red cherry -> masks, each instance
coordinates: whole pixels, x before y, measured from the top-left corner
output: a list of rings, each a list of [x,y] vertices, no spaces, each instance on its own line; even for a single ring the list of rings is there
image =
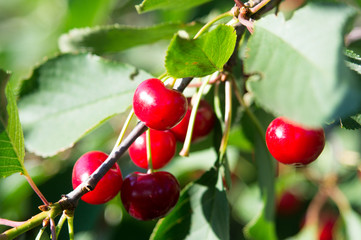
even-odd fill
[[[334,229],[337,219],[336,217],[331,217],[327,219],[322,223],[322,224],[319,231],[319,240],[332,240],[334,239],[333,234]]]
[[[214,112],[211,106],[206,101],[202,99],[199,104],[196,115],[192,136],[192,142],[206,136],[210,133],[213,128],[215,120]],[[184,142],[186,135],[192,109],[191,102],[191,98],[187,98],[188,104],[188,108],[186,114],[182,120],[174,127],[171,130],[175,136],[178,141]]]
[[[153,169],[157,169],[161,168],[167,164],[174,156],[176,151],[176,140],[173,134],[169,131],[159,131],[151,129],[150,130],[151,153],[152,159]],[[142,168],[148,169],[147,155],[146,140],[146,133],[144,133],[139,137],[135,141],[129,148],[129,153],[130,157],[134,163],[138,166]]]
[[[277,202],[277,207],[276,209],[278,214],[284,216],[289,216],[295,214],[300,210],[302,203],[302,201],[294,194],[289,191],[285,191],[280,197]]]
[[[317,129],[308,129],[294,123],[282,117],[280,117],[273,120],[268,127],[266,133],[266,141],[268,149],[273,157],[280,162],[286,164],[305,165],[310,163],[316,159],[321,153],[325,144],[325,137],[323,128]]]
[[[166,215],[176,204],[179,198],[180,188],[179,183],[173,175],[167,172],[160,171],[147,174],[143,173],[135,172],[126,177],[124,180],[121,191],[121,199],[125,208],[130,215],[136,219],[145,221],[160,218]]]
[[[187,109],[187,103],[186,99],[183,94],[175,90],[166,88],[162,82],[158,79],[153,78],[144,81],[138,86],[134,94],[133,101],[133,106],[134,112],[138,119],[144,122],[147,127],[159,130],[166,130],[171,128],[181,121],[185,114]]]
[[[122,175],[119,167],[116,162],[113,167],[104,175],[93,190],[85,194],[81,198],[82,200],[90,204],[102,204],[107,202],[116,196],[119,192],[121,188],[122,182]],[[73,168],[72,177],[72,184],[74,189],[89,177],[103,162],[107,159],[108,155],[102,152],[96,151],[92,151],[83,155],[78,159]]]

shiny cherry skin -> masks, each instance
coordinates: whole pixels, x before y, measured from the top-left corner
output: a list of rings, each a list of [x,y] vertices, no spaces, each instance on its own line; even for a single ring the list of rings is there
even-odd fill
[[[150,129],[151,154],[152,158],[153,169],[158,169],[164,167],[174,157],[176,150],[176,140],[174,136],[171,132],[167,130],[165,131],[161,131]],[[147,155],[146,140],[146,131],[141,136],[137,138],[133,144],[129,148],[129,154],[132,161],[138,166],[145,169],[148,169]]]
[[[133,97],[133,106],[134,112],[138,119],[144,122],[147,127],[158,130],[166,130],[171,128],[181,121],[185,114],[187,109],[187,101],[183,94],[175,90],[166,88],[160,80],[155,78],[151,78],[142,82],[137,88]]]
[[[277,214],[278,214],[282,216],[290,216],[297,213],[301,208],[302,206],[302,202],[299,198],[298,196],[297,196],[293,193],[289,191],[284,191],[286,192],[283,192],[277,201],[277,208],[276,206]]]
[[[113,167],[104,175],[93,190],[85,194],[81,198],[82,200],[90,204],[102,204],[107,202],[116,196],[119,192],[121,188],[123,180],[121,172],[119,167],[116,162]],[[99,151],[92,151],[83,155],[78,159],[73,168],[72,177],[72,184],[74,189],[84,181],[106,160],[108,156],[107,154]]]
[[[266,133],[266,144],[272,156],[278,161],[284,164],[299,165],[306,165],[314,161],[322,153],[325,143],[325,137],[323,128],[315,129],[309,129],[294,123],[283,117],[280,117],[273,120],[268,127]]]
[[[197,110],[192,136],[192,141],[198,140],[208,135],[212,131],[215,121],[215,115],[213,110],[206,100],[201,99]],[[184,142],[186,135],[192,109],[191,102],[191,98],[187,98],[188,104],[188,108],[186,114],[182,120],[176,126],[171,129],[177,140],[181,142]]]
[[[166,215],[176,204],[179,198],[180,190],[179,183],[173,175],[167,172],[159,171],[160,172],[146,173],[133,172],[124,179],[121,191],[121,199],[125,208],[130,215],[136,219],[146,221],[160,218]]]

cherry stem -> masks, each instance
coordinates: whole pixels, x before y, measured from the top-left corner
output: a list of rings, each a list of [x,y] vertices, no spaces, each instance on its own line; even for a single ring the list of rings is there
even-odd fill
[[[51,234],[52,240],[56,240],[57,239],[56,232],[56,226],[55,222],[53,218],[50,218],[50,224]]]
[[[234,79],[232,77],[232,87],[234,91],[236,98],[240,104],[244,109],[247,115],[248,115],[255,126],[259,134],[263,139],[265,135],[265,131],[263,128],[261,124],[257,118],[249,108],[247,104],[244,101],[241,93]]]
[[[217,82],[215,86],[214,93],[214,110],[217,117],[221,124],[222,129],[222,133],[224,129],[224,124],[222,115],[221,106],[219,95],[219,88],[220,82]]]
[[[326,192],[321,189],[319,189],[319,190],[311,202],[307,210],[306,215],[305,226],[317,226],[318,224],[318,217],[323,205],[326,203],[327,197],[328,199]]]
[[[0,218],[0,225],[3,225],[13,227],[17,227],[25,223],[25,221],[13,221],[6,219]]]
[[[23,173],[26,179],[31,187],[34,191],[39,197],[46,206],[49,206],[50,205],[46,198],[44,196],[38,188],[33,180],[29,174],[24,167],[24,173]]]
[[[221,14],[217,16],[210,21],[202,27],[194,37],[193,39],[196,39],[197,38],[210,28],[214,23],[222,19],[222,18],[234,16],[233,15],[231,11],[228,11],[228,12]]]
[[[200,101],[203,94],[204,90],[211,78],[211,76],[209,77],[204,79],[204,80],[194,99],[192,97],[191,105],[192,103],[192,108],[190,117],[187,130],[186,137],[184,142],[183,147],[179,154],[179,155],[184,156],[188,156],[192,139],[193,130],[196,116]]]
[[[64,211],[60,218],[56,227],[56,236],[58,237],[65,221],[66,220],[66,216]]]
[[[65,210],[65,214],[67,218],[68,226],[69,240],[74,240],[74,212],[72,211]]]
[[[228,79],[225,83],[225,110],[224,127],[223,134],[219,151],[220,153],[220,157],[221,161],[223,161],[227,146],[231,124],[232,110],[232,86],[229,80]]]
[[[151,129],[147,129],[146,132],[146,147],[147,157],[148,169],[151,174],[154,171],[153,166],[152,160],[151,147],[150,130]]]
[[[134,115],[134,112],[133,107],[128,115],[126,120],[123,126],[116,143],[115,146],[119,146],[123,139],[131,121]]]
[[[262,1],[258,3],[258,4],[251,8],[249,8],[250,12],[253,14],[257,12],[272,0],[262,0]]]
[[[338,186],[333,186],[335,187],[331,190],[329,195],[332,200],[333,200],[339,209],[341,213],[345,213],[350,211],[351,209],[351,208],[350,204],[348,200],[344,194],[339,188]]]
[[[41,238],[46,228],[46,226],[45,226],[41,228],[38,233],[35,239],[36,240],[41,240]]]

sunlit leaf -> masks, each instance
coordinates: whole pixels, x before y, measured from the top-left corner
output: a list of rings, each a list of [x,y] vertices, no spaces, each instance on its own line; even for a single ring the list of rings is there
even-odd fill
[[[166,23],[149,27],[136,27],[116,25],[104,26],[100,26],[92,28],[73,29],[68,33],[61,36],[59,40],[59,47],[62,52],[78,52],[85,51],[100,54],[116,52],[140,45],[153,43],[163,39],[171,39],[176,31],[183,30],[193,34],[201,27],[200,24],[194,23],[187,24],[173,23]]]
[[[5,177],[17,172],[25,172],[23,164],[25,151],[24,150],[24,140],[23,133],[19,119],[18,111],[16,103],[16,99],[13,92],[12,84],[8,80],[10,75],[0,69],[0,89],[1,93],[0,98],[0,177]]]
[[[50,156],[70,147],[79,139],[104,121],[116,114],[123,112],[131,105],[133,93],[140,82],[152,76],[131,66],[114,62],[106,61],[98,56],[87,54],[74,55],[66,54],[49,60],[36,69],[30,79],[26,80],[23,85],[19,105],[20,118],[24,129],[26,148],[31,151],[44,156]]]
[[[190,39],[180,36],[179,34],[174,37],[168,49],[166,59],[165,65],[169,75],[177,78],[186,77],[202,77],[223,69],[223,65],[227,62],[234,50],[236,39],[236,34],[232,26],[220,25],[218,27],[196,39]]]

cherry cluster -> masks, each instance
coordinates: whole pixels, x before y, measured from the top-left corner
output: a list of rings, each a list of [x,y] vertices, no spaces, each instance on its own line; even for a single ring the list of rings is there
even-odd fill
[[[175,155],[177,142],[184,142],[188,129],[192,108],[192,98],[187,98],[180,92],[166,87],[162,81],[155,78],[144,80],[137,88],[133,97],[133,106],[134,114],[150,129],[137,138],[129,148],[129,155],[134,164],[143,169],[148,169],[147,173],[135,172],[131,173],[123,180],[121,172],[117,163],[110,169],[91,192],[84,194],[81,199],[89,204],[103,204],[115,197],[119,193],[124,206],[128,213],[135,218],[141,220],[150,220],[163,217],[175,206],[179,198],[180,186],[177,180],[171,173],[163,171],[155,171],[167,165]],[[266,140],[267,146],[273,157],[281,163],[303,165],[307,164],[315,160],[322,152],[325,142],[324,129],[307,129],[281,117],[271,122],[266,133]],[[83,182],[107,159],[108,155],[102,152],[92,151],[80,157],[74,166],[72,180],[74,189]],[[205,100],[200,100],[193,124],[192,141],[196,141],[208,135],[213,127],[215,119],[213,109]]]
[[[133,97],[133,107],[134,113],[149,129],[149,136],[145,133],[138,137],[129,148],[129,155],[134,164],[141,168],[148,169],[147,173],[135,172],[131,173],[123,180],[121,172],[117,162],[103,177],[92,191],[83,195],[81,199],[90,204],[104,204],[120,193],[120,197],[125,208],[132,217],[141,220],[151,220],[163,217],[176,205],[180,194],[180,186],[177,180],[171,173],[163,171],[156,171],[169,163],[176,153],[176,141],[183,142],[187,133],[192,107],[191,98],[187,98],[180,92],[166,87],[163,82],[156,78],[152,78],[142,82],[137,88]],[[72,180],[74,189],[84,181],[107,159],[108,155],[102,152],[92,151],[80,157],[74,165]],[[192,136],[192,142],[201,139],[211,132],[215,119],[213,109],[205,100],[201,100],[197,109]],[[147,136],[150,141],[147,145]]]

